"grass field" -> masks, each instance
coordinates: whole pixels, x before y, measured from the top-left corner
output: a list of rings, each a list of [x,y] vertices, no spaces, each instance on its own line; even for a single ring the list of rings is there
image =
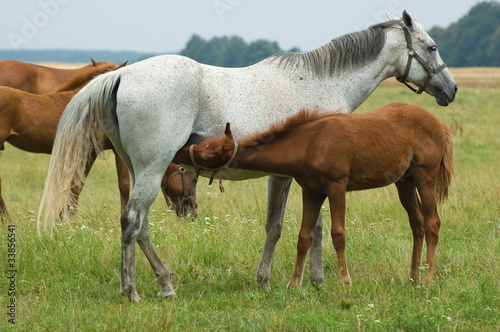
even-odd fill
[[[158,291],[151,268],[141,251],[137,249],[137,284],[142,303],[130,304],[120,296],[120,245],[119,200],[113,158],[99,161],[92,171],[82,194],[79,220],[71,226],[60,225],[53,239],[37,236],[35,219],[50,157],[21,152],[8,144],[0,159],[3,195],[13,220],[1,226],[0,265],[6,272],[0,283],[0,330],[99,331],[219,330],[368,331],[497,331],[500,324],[500,137],[500,87],[477,86],[460,89],[455,102],[447,108],[440,108],[429,95],[418,96],[403,88],[379,89],[361,106],[359,113],[373,110],[393,101],[413,103],[428,109],[454,129],[455,176],[450,191],[450,199],[439,209],[442,222],[433,283],[415,285],[408,282],[412,241],[409,225],[394,186],[369,191],[349,193],[347,204],[347,257],[352,280],[352,287],[343,286],[329,234],[329,208],[326,202],[323,211],[325,225],[323,246],[326,283],[319,291],[309,284],[307,270],[302,288],[286,292],[285,288],[291,273],[301,215],[300,188],[294,183],[289,197],[282,238],[277,247],[273,267],[270,292],[262,292],[254,277],[263,246],[267,179],[240,182],[225,182],[225,194],[219,193],[217,186],[207,186],[208,179],[201,179],[198,188],[199,215],[196,220],[178,219],[159,197],[151,209],[149,222],[153,243],[173,274],[172,281],[178,296],[165,301],[155,296]],[[15,282],[9,279],[9,253],[15,254]],[[9,305],[15,299],[15,325],[9,323]],[[9,252],[9,234],[15,234],[15,252]],[[15,225],[15,230],[10,231],[8,224]],[[8,293],[13,287],[15,296]]]

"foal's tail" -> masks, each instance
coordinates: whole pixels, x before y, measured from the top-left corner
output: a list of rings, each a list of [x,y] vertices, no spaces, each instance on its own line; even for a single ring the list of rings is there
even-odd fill
[[[74,96],[67,106],[60,120],[58,127],[50,161],[49,169],[37,219],[37,225],[39,233],[41,232],[40,223],[44,222],[43,230],[48,228],[53,231],[58,212],[62,211],[62,218],[67,219],[70,207],[75,206],[75,198],[71,193],[71,187],[76,186],[82,186],[85,179],[84,173],[87,161],[92,153],[98,154],[104,147],[103,131],[102,127],[103,111],[107,108],[116,105],[116,93],[120,80],[119,71],[114,71],[99,76],[94,79]]]
[[[454,171],[453,158],[453,149],[452,136],[450,131],[448,127],[443,124],[445,144],[444,151],[440,166],[436,183],[437,203],[443,203],[447,199],[448,195],[448,191]]]

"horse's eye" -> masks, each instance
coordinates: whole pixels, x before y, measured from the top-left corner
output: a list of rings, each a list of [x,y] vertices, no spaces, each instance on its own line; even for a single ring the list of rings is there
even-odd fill
[[[211,145],[207,144],[203,147],[206,148],[207,148]]]
[[[430,52],[434,52],[438,49],[437,48],[434,44],[434,46],[430,46],[428,49]]]

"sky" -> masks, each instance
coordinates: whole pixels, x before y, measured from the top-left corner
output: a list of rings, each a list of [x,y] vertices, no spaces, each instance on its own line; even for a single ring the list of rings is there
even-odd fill
[[[0,6],[0,49],[59,49],[133,51],[145,53],[173,53],[182,50],[192,35],[196,34],[207,40],[217,36],[240,36],[247,42],[262,39],[277,42],[283,50],[298,47],[303,51],[312,50],[341,35],[360,30],[379,22],[386,21],[385,9],[400,18],[404,9],[427,30],[435,26],[447,27],[451,23],[457,21],[482,0],[361,0],[355,1],[311,0],[121,0],[29,0],[9,1],[3,0]]]

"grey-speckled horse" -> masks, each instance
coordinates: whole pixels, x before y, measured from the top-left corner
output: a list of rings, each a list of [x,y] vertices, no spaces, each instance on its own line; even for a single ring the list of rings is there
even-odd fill
[[[434,42],[419,24],[404,11],[402,20],[389,15],[390,21],[373,26],[365,30],[340,37],[311,52],[274,55],[252,66],[241,68],[223,68],[205,65],[183,56],[168,55],[151,58],[97,78],[78,93],[68,105],[60,121],[38,220],[53,220],[54,212],[67,205],[71,182],[81,180],[87,153],[102,146],[98,134],[103,129],[132,173],[133,188],[130,200],[121,218],[122,238],[121,293],[131,301],[139,301],[135,278],[135,243],[139,244],[153,268],[156,280],[161,287],[160,295],[165,297],[175,295],[169,272],[150,241],[147,218],[149,207],[156,198],[162,175],[178,150],[187,144],[200,143],[205,137],[222,135],[221,123],[231,122],[236,140],[250,133],[261,130],[296,113],[302,108],[317,108],[353,112],[375,89],[385,78],[396,77],[403,83],[410,82],[418,86],[418,93],[425,92],[435,97],[438,104],[445,106],[454,100],[457,86],[439,55]],[[271,264],[275,246],[280,236],[285,205],[292,178],[272,175],[269,179],[266,242],[256,278],[264,289],[270,289],[269,283]],[[321,256],[322,223],[319,219],[311,255],[310,282],[323,283],[323,274]],[[259,177],[269,174],[229,169],[225,174],[225,179],[240,180]]]

